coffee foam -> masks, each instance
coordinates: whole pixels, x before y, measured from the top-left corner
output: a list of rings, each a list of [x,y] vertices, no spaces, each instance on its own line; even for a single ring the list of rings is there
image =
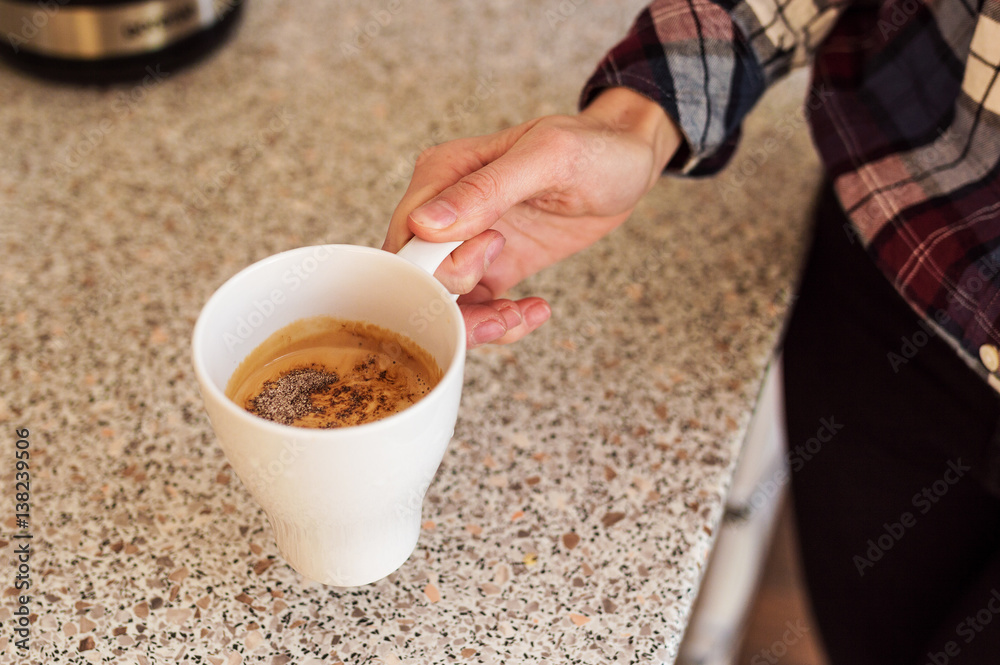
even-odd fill
[[[439,382],[443,373],[429,353],[408,338],[370,323],[344,320],[331,317],[313,317],[297,321],[276,332],[251,352],[232,375],[227,385],[226,395],[242,408],[276,422],[302,427],[329,428],[363,424],[392,415],[415,403]]]

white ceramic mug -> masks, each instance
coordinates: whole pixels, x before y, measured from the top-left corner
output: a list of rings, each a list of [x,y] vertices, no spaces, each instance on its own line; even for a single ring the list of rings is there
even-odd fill
[[[458,243],[426,243],[417,239],[395,254],[371,248],[343,245],[305,247],[277,254],[245,268],[222,285],[205,304],[193,331],[194,366],[208,415],[229,463],[267,515],[283,558],[304,576],[329,585],[352,586],[378,581],[401,566],[415,548],[420,529],[422,500],[454,432],[461,392],[466,348],[463,320],[453,297],[431,274]],[[381,420],[357,426],[334,429],[309,429],[283,425],[254,416],[225,397],[226,384],[245,356],[276,331],[299,319],[321,315],[369,322],[408,337],[430,353],[444,373],[438,385],[413,406]]]

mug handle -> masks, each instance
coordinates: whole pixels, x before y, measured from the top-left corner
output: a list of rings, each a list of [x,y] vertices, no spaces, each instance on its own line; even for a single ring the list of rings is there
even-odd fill
[[[445,258],[460,245],[463,241],[433,242],[426,241],[414,236],[396,254],[407,260],[432,275]],[[458,294],[451,294],[453,300],[457,300]]]

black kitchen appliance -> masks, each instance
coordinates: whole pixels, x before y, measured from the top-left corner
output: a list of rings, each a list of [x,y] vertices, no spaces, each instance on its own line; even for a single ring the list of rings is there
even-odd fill
[[[170,73],[208,53],[224,41],[238,21],[242,8],[241,0],[0,0],[0,54],[13,65],[48,78],[83,83],[103,83],[136,80],[158,73]]]

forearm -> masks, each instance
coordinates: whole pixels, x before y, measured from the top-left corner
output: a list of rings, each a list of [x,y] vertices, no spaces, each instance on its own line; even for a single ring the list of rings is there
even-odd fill
[[[638,142],[649,147],[652,157],[652,162],[647,184],[647,191],[658,180],[664,169],[685,140],[681,131],[677,125],[658,103],[630,89],[622,87],[613,87],[605,90],[582,111],[581,115],[596,119],[617,134],[625,135]]]

